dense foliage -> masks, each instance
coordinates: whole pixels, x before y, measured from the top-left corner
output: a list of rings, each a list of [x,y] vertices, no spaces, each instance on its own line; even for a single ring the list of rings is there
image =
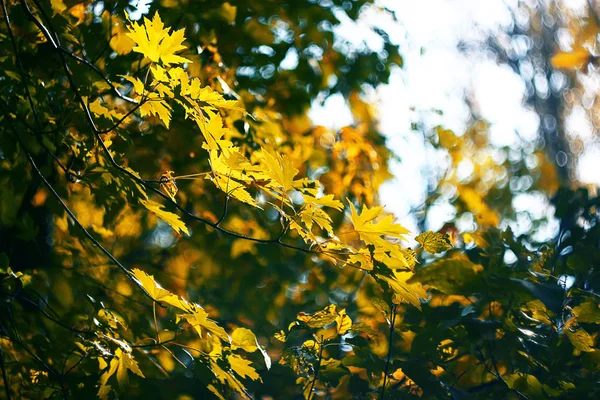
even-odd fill
[[[417,214],[424,222],[431,207],[445,201],[456,209],[456,220],[437,232],[410,233],[379,205],[378,189],[390,176],[388,165],[392,157],[377,127],[375,112],[363,95],[368,88],[387,82],[391,69],[402,64],[398,49],[380,29],[371,30],[382,46],[378,51],[343,39],[333,28],[343,20],[350,24],[368,9],[393,19],[393,13],[367,0],[278,2],[165,0],[152,2],[150,12],[143,17],[128,1],[2,0],[0,32],[0,342],[1,397],[9,399],[24,398],[334,398],[592,398],[600,396],[599,302],[600,230],[597,194],[584,189],[558,188],[558,176],[542,145],[531,144],[520,149],[494,148],[486,139],[487,123],[475,120],[467,132],[456,133],[439,127],[423,134],[432,149],[445,155],[447,163],[429,184],[430,196]],[[312,102],[339,93],[348,100],[355,124],[336,131],[313,125],[306,114]],[[552,222],[547,214],[528,213],[529,231],[514,234],[509,223],[526,218],[510,201],[519,193],[550,199],[559,223],[557,237],[539,236]],[[557,67],[578,68],[581,59],[563,52],[553,60]],[[467,162],[473,170],[465,176],[460,170]],[[419,243],[410,249],[408,237]]]

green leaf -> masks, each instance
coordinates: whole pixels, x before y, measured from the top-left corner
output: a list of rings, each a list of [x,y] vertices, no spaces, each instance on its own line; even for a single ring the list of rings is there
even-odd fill
[[[444,293],[449,294],[465,294],[465,288],[468,286],[478,286],[479,279],[477,275],[483,270],[482,266],[465,259],[449,259],[437,261],[427,266],[416,271],[413,277],[408,280],[408,283],[419,282],[431,286]]]
[[[517,374],[505,375],[503,378],[511,389],[513,389],[528,396],[531,399],[541,399],[545,398],[542,385],[536,377],[532,375],[528,374],[516,373]]]

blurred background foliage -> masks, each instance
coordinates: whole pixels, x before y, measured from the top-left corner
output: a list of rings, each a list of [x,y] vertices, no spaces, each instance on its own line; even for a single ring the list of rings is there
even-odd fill
[[[357,204],[380,205],[379,187],[391,178],[390,164],[406,162],[395,157],[379,124],[382,111],[370,96],[403,64],[402,50],[372,18],[402,23],[388,4],[366,0],[232,1],[161,0],[140,4],[126,1],[2,0],[0,59],[0,324],[1,396],[16,398],[94,398],[104,367],[99,362],[104,334],[133,344],[153,335],[157,318],[164,329],[177,330],[173,317],[160,307],[156,308],[71,220],[31,166],[24,148],[28,148],[37,166],[87,230],[124,265],[146,271],[171,292],[198,303],[229,333],[239,327],[250,328],[274,362],[268,370],[258,353],[247,354],[263,381],[248,378],[246,395],[253,398],[524,398],[596,398],[600,364],[598,344],[600,240],[597,187],[580,182],[578,155],[597,144],[597,48],[599,8],[592,2],[573,7],[565,1],[506,1],[512,19],[476,43],[463,42],[458,50],[481,53],[518,74],[525,87],[524,105],[537,119],[535,134],[498,146],[474,96],[464,95],[469,113],[464,131],[451,130],[439,125],[436,110],[416,110],[410,132],[424,142],[422,155],[428,162],[423,181],[424,200],[410,210],[417,232],[440,228],[453,246],[428,253],[411,241],[417,260],[416,272],[407,284],[423,284],[429,291],[420,308],[392,301],[391,291],[359,268],[332,262],[330,257],[227,236],[205,224],[187,221],[190,235],[180,234],[133,201],[136,182],[116,173],[103,155],[72,90],[74,83],[91,104],[98,103],[95,121],[118,162],[156,183],[166,170],[181,176],[210,170],[201,135],[176,107],[168,128],[155,116],[141,117],[110,85],[131,96],[130,87],[122,74],[145,79],[149,66],[125,34],[127,21],[159,14],[167,27],[185,30],[186,73],[228,98],[240,100],[251,117],[232,111],[221,115],[237,145],[246,149],[271,148],[285,155],[304,176],[320,181],[324,192]],[[189,349],[157,347],[133,351],[146,379],[131,373],[118,398],[207,398],[207,362]],[[276,238],[283,228],[277,210],[265,203],[262,212],[230,200],[207,179],[178,180],[177,202],[184,209],[215,223],[226,209],[224,228],[260,239]],[[332,96],[343,96],[353,121],[339,130],[313,124],[308,115],[311,108]],[[27,9],[55,30],[68,54],[56,51],[28,16]],[[365,23],[378,46],[339,33],[342,25]],[[351,228],[345,213],[331,213],[335,233]],[[302,247],[303,240],[291,231],[285,242]],[[229,386],[218,390],[226,398],[242,397]],[[437,218],[439,207],[450,207],[452,218]],[[337,306],[317,318],[307,317],[331,304]],[[341,330],[346,312],[354,329]],[[74,81],[65,74],[63,57],[67,60]]]

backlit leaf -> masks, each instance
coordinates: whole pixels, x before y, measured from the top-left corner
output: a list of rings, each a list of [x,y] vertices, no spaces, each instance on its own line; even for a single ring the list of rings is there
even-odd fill
[[[414,239],[422,245],[424,250],[429,253],[433,254],[445,251],[452,248],[452,242],[450,236],[451,235],[439,233],[428,231],[420,234]]]
[[[189,232],[186,226],[177,214],[172,213],[164,210],[164,206],[151,200],[141,200],[141,202],[146,208],[154,213],[161,219],[169,225],[178,233],[184,232],[189,235]]]
[[[165,27],[158,13],[156,13],[151,21],[144,17],[144,24],[142,25],[136,22],[132,22],[127,36],[135,42],[134,51],[142,54],[153,62],[161,62],[165,65],[174,64],[179,64],[192,61],[180,56],[174,54],[187,48],[181,43],[185,40],[183,28],[169,34],[170,29]]]

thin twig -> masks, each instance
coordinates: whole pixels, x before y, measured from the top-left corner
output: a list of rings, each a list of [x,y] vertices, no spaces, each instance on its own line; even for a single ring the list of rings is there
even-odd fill
[[[66,204],[41,172],[32,156],[19,135],[11,120],[7,118],[8,123],[12,129],[13,134],[19,143],[26,155],[30,164],[37,174],[42,180],[44,184],[58,201],[77,226],[81,229],[86,237],[96,246],[116,265],[120,268],[135,285],[139,287],[146,296],[153,301],[155,301],[153,297],[152,297],[135,277],[132,272],[117,260],[107,249],[103,247],[101,243],[93,237],[85,227],[81,223],[71,209]]]
[[[386,383],[390,365],[392,348],[393,340],[393,335],[395,328],[395,321],[397,313],[397,305],[393,304],[391,308],[391,316],[389,334],[388,347],[388,351],[387,358],[384,370],[384,375],[382,387],[380,396],[380,400],[384,399]]]
[[[317,381],[320,370],[323,352],[324,349],[323,336],[321,336],[320,346],[318,358],[317,363],[317,365],[315,369],[315,374],[312,381],[309,392],[309,399],[307,400],[311,400],[314,393],[313,392],[316,381]]]

